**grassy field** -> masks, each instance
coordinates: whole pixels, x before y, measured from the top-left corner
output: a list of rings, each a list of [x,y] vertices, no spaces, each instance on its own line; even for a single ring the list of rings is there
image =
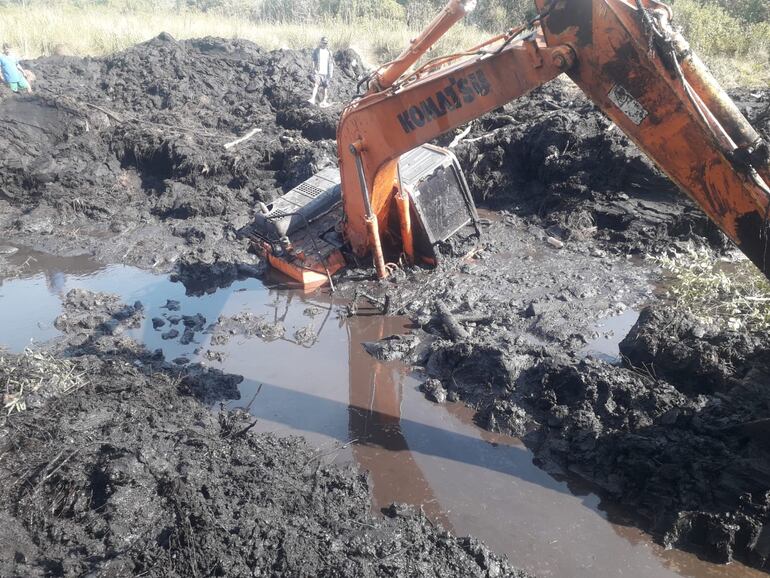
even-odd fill
[[[408,26],[407,12],[392,11],[375,19],[370,16],[342,17],[339,11],[316,18],[305,16],[297,23],[256,18],[253,5],[247,18],[237,7],[226,10],[175,9],[167,3],[129,2],[125,0],[120,5],[70,1],[19,3],[0,0],[0,40],[14,44],[25,58],[30,58],[60,52],[82,56],[107,54],[149,39],[165,31],[180,39],[207,36],[248,39],[268,49],[311,47],[323,35],[329,36],[334,48],[354,47],[371,65],[384,62],[399,52],[415,34],[430,12]],[[717,5],[705,5],[696,0],[674,0],[679,23],[694,46],[726,86],[770,86],[770,22],[751,23],[739,21]],[[474,44],[492,34],[472,25],[458,25],[436,48],[437,54]]]

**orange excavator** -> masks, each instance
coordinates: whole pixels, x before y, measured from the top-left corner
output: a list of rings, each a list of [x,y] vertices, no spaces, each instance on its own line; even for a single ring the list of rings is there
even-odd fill
[[[564,73],[675,182],[768,278],[770,271],[770,148],[745,118],[675,27],[672,8],[655,0],[534,0],[538,15],[529,22],[463,52],[431,59],[413,68],[428,50],[475,6],[475,0],[452,0],[400,56],[364,79],[365,93],[344,108],[337,131],[339,171],[328,169],[266,206],[249,231],[272,266],[310,288],[332,282],[332,275],[350,260],[371,256],[379,278],[387,277],[391,269],[386,254],[411,262],[434,263],[438,257],[437,245],[478,219],[459,164],[450,151],[426,143],[525,94]]]

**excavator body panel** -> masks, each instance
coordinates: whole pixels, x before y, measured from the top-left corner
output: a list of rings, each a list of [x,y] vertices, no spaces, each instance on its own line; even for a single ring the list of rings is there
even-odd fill
[[[372,250],[373,243],[366,222],[367,217],[355,154],[350,151],[349,145],[357,144],[372,210],[381,230],[387,229],[394,198],[398,190],[396,163],[399,156],[518,97],[522,96],[559,75],[561,71],[541,37],[533,36],[507,46],[500,52],[481,56],[471,61],[443,68],[404,86],[396,85],[384,92],[372,94],[350,104],[343,113],[337,132],[339,163],[341,172],[345,221],[344,233],[356,255],[364,256]]]

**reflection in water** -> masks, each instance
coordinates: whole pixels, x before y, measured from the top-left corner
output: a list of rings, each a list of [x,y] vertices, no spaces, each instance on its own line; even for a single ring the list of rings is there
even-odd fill
[[[351,440],[356,440],[351,449],[356,461],[362,468],[370,473],[375,505],[381,508],[395,502],[402,502],[421,506],[433,520],[439,522],[448,530],[453,530],[450,520],[443,512],[411,451],[401,429],[401,403],[405,369],[402,365],[378,363],[365,352],[361,344],[366,341],[375,341],[403,330],[403,323],[396,319],[379,316],[357,318],[347,324],[349,335],[349,430]]]
[[[57,335],[51,321],[61,312],[61,297],[74,287],[117,293],[127,302],[142,301],[147,312],[144,324],[129,333],[153,349],[161,347],[169,360],[181,355],[206,364],[205,350],[214,348],[223,354],[223,362],[210,364],[244,376],[240,399],[229,406],[247,406],[258,419],[257,430],[304,435],[327,460],[354,461],[370,472],[375,507],[383,507],[394,501],[422,506],[429,517],[460,534],[473,534],[521,566],[541,576],[583,577],[604,576],[690,576],[694,577],[765,576],[739,565],[713,566],[681,551],[665,551],[634,527],[611,524],[598,497],[577,484],[556,480],[532,464],[532,454],[516,439],[478,429],[471,421],[472,411],[456,403],[439,406],[428,402],[417,390],[417,380],[402,363],[380,363],[367,354],[360,343],[405,331],[405,320],[379,317],[340,318],[330,296],[319,292],[308,296],[295,291],[269,290],[257,280],[239,281],[227,289],[197,297],[186,297],[184,287],[165,278],[123,266],[102,268],[87,259],[60,260],[38,255],[24,278],[0,283],[0,345],[19,351],[32,339],[40,341]],[[168,298],[181,301],[181,314],[203,314],[211,324],[220,316],[251,312],[284,326],[283,337],[270,342],[234,335],[225,346],[212,346],[209,334],[199,333],[191,344],[162,340],[150,320],[169,312],[162,308]]]

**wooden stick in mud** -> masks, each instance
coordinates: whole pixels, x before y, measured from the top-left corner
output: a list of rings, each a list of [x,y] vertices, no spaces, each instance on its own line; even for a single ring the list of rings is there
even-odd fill
[[[235,140],[227,143],[223,145],[225,149],[229,149],[241,143],[246,141],[251,138],[257,133],[261,132],[261,128],[254,128],[242,137]]]
[[[89,107],[99,111],[119,123],[124,123],[123,119],[115,113],[107,109],[97,105],[87,102],[83,103]]]
[[[436,301],[435,304],[438,315],[444,327],[454,341],[467,339],[471,336],[462,326],[443,302]]]

